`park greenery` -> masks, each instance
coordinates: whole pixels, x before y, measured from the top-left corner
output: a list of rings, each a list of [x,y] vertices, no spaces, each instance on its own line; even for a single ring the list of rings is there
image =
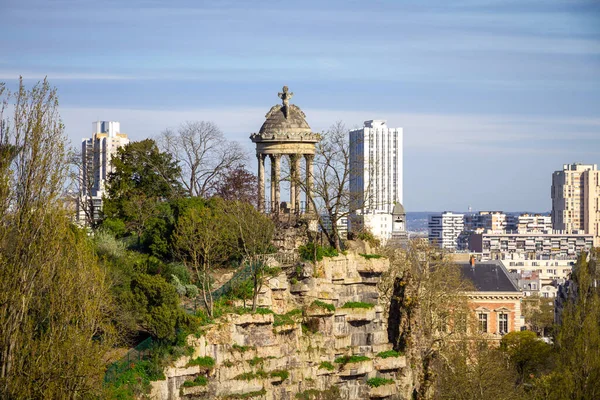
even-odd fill
[[[163,367],[179,357],[194,354],[186,340],[189,334],[200,334],[204,326],[229,313],[273,314],[275,328],[300,322],[306,335],[317,332],[318,320],[305,317],[300,309],[279,315],[257,305],[257,296],[268,278],[281,272],[256,256],[271,253],[275,225],[249,202],[250,195],[236,198],[235,193],[251,193],[256,182],[239,163],[244,158],[238,154],[225,165],[212,163],[213,172],[193,162],[204,159],[199,154],[182,169],[176,151],[185,151],[181,138],[197,128],[214,141],[221,137],[213,125],[184,125],[167,146],[148,139],[120,147],[108,180],[102,219],[88,230],[72,223],[64,205],[71,158],[59,113],[57,92],[45,80],[28,90],[22,82],[14,94],[0,83],[0,337],[0,398],[23,399],[133,398],[148,391],[151,381],[164,378]],[[573,271],[573,282],[558,326],[550,320],[550,306],[541,299],[528,299],[523,310],[532,330],[506,334],[498,347],[465,335],[468,330],[451,332],[442,328],[448,320],[469,313],[464,293],[470,288],[446,254],[415,241],[408,250],[382,249],[380,255],[364,255],[368,258],[387,257],[391,266],[378,285],[385,314],[390,316],[388,333],[394,349],[376,354],[380,358],[406,356],[413,372],[416,399],[600,399],[600,326],[599,251],[581,255]],[[313,243],[299,249],[303,259],[312,261],[337,256],[343,245],[333,231],[326,248]],[[361,355],[348,355],[320,363],[318,368],[329,370],[372,359]],[[337,386],[325,390],[307,389],[296,398],[340,398]],[[321,189],[333,213],[344,204],[333,200],[335,187],[344,187],[345,178]],[[251,375],[239,375],[238,379],[252,379],[260,375],[288,380],[287,370],[258,371]],[[123,351],[135,347],[146,342],[145,354],[132,363]],[[225,270],[237,273],[229,283],[216,292],[218,275]],[[212,357],[203,357],[190,360],[207,373],[215,366]],[[350,301],[340,308],[371,309],[374,304]],[[385,378],[371,378],[367,383],[374,388],[391,382]],[[334,313],[334,305],[316,301],[311,305]],[[200,375],[186,386],[205,386],[208,380]],[[334,142],[326,141],[330,157],[338,153]],[[323,184],[333,171],[330,167],[320,170]],[[553,345],[539,340],[542,334],[551,336]],[[234,345],[241,354],[254,348]],[[362,232],[364,240],[374,239]],[[343,157],[334,165],[344,165]]]

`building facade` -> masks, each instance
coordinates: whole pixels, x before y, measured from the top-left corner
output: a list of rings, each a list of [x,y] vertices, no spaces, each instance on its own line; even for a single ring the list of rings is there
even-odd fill
[[[124,146],[129,143],[128,136],[120,131],[120,123],[113,121],[97,121],[92,123],[92,137],[87,139],[83,139],[81,148],[82,164],[80,181],[81,185],[80,192],[80,199],[77,212],[78,220],[82,223],[89,223],[98,219],[102,204],[102,196],[104,195],[106,182],[110,173],[113,171],[112,158],[116,155],[118,148]]]
[[[475,232],[484,232],[488,231],[497,232],[505,232],[507,225],[507,215],[500,211],[481,211],[477,213],[465,215],[465,230]]]
[[[522,214],[520,215],[509,215],[507,218],[507,224],[506,231],[514,233],[552,233],[552,225],[551,216],[538,214]]]
[[[481,259],[483,260],[512,258],[516,255],[522,258],[538,259],[561,259],[570,260],[576,258],[581,251],[588,250],[593,246],[593,236],[584,234],[569,234],[562,232],[555,232],[551,233],[528,233],[522,234],[514,233],[474,233],[470,235],[469,242],[469,251],[479,253],[481,253]]]
[[[563,165],[563,170],[554,172],[552,178],[551,196],[552,200],[552,210],[551,214],[553,229],[573,233],[582,232],[593,235],[595,246],[600,246],[600,172],[595,164],[583,164],[575,163]]]
[[[403,203],[403,128],[388,128],[385,120],[370,120],[364,122],[364,128],[349,132],[350,146],[350,176],[349,187],[351,195],[351,208],[350,227],[354,232],[363,229],[367,229],[384,242],[392,238],[393,222],[392,214],[396,203]]]
[[[428,237],[430,243],[436,246],[453,251],[459,250],[463,250],[463,245],[460,243],[459,238],[463,232],[465,227],[464,220],[464,214],[458,214],[450,212],[444,212],[440,214],[430,215],[428,223]]]
[[[569,278],[576,259],[555,260],[527,259],[515,257],[514,259],[498,260],[508,271],[512,278],[517,280],[518,286],[525,296],[529,296],[537,294],[541,297],[555,297],[559,285],[563,283]]]
[[[499,262],[491,261],[489,262],[460,263],[461,273],[464,278],[472,283],[474,290],[467,292],[468,303],[475,320],[475,325],[477,332],[490,340],[499,341],[505,334],[515,331],[520,331],[524,321],[521,311],[521,302],[523,295],[509,275],[506,269]]]

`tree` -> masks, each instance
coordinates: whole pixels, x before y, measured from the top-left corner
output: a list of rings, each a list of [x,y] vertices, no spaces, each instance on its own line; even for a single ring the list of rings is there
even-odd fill
[[[573,269],[571,283],[568,287],[568,293],[564,307],[560,317],[561,322],[557,329],[555,337],[555,367],[552,372],[534,381],[533,399],[585,399],[600,398],[600,288],[597,283],[600,276],[599,260],[600,250],[596,249],[589,253],[582,253]]]
[[[65,185],[68,163],[63,126],[59,117],[57,92],[45,80],[27,91],[21,80],[18,92],[11,96],[1,84],[0,131],[0,151],[9,157],[0,160],[0,333],[0,398],[83,398],[100,396],[105,365],[104,355],[113,342],[113,328],[111,323],[112,305],[105,271],[99,267],[87,235],[72,225],[64,211],[61,196]],[[12,101],[13,118],[5,118],[6,106]]]
[[[523,315],[525,317],[525,321],[531,328],[535,332],[543,336],[547,336],[550,331],[551,331],[554,324],[554,304],[553,299],[539,297],[537,294],[523,299],[522,303]]]
[[[325,132],[322,139],[316,146],[316,153],[314,161],[312,197],[311,201],[313,209],[320,215],[325,215],[325,220],[319,217],[319,224],[330,245],[339,251],[342,245],[338,229],[338,221],[349,215],[352,197],[349,188],[349,184],[351,168],[350,161],[350,149],[348,139],[348,132],[343,122],[338,121]],[[306,190],[305,182],[297,181],[298,185]]]
[[[419,241],[410,241],[408,250],[385,248],[383,253],[390,259],[390,268],[383,276],[378,286],[384,304],[389,303],[388,338],[396,351],[408,353],[416,366],[413,372],[415,390],[414,397],[418,399],[427,398],[436,379],[436,361],[452,352],[449,346],[452,342],[464,338],[466,330],[461,328],[459,323],[462,318],[469,315],[466,292],[473,287],[462,278],[459,267],[450,260],[448,255],[441,250]]]
[[[163,151],[170,153],[173,157],[181,162],[182,169],[179,171],[178,178],[189,196],[207,197],[214,188],[215,182],[227,172],[246,159],[246,155],[238,142],[227,141],[219,128],[211,122],[199,121],[187,121],[180,125],[176,132],[171,129],[167,129],[160,134],[159,142]]]
[[[159,203],[181,196],[183,192],[180,183],[176,180],[180,170],[170,154],[161,152],[153,140],[147,139],[139,142],[132,142],[118,149],[116,156],[112,159],[113,165],[113,172],[109,175],[107,189],[108,196],[104,199],[103,212],[105,218],[118,219],[123,220],[130,231],[137,234],[139,242],[149,220],[158,215],[159,211],[157,207]]]
[[[243,165],[237,165],[220,176],[215,183],[214,195],[222,198],[226,200],[234,201],[235,200],[248,203],[257,206],[257,195],[258,185],[256,175],[245,169]]]
[[[474,340],[472,341],[461,341],[449,345],[448,351],[444,353],[444,357],[437,360],[439,367],[439,374],[435,387],[434,399],[444,399],[479,400],[484,399],[511,400],[522,397],[522,389],[514,384],[516,378],[516,374],[507,361],[505,353],[490,345],[484,340]]]
[[[529,376],[533,376],[542,372],[548,365],[551,350],[551,346],[547,344],[538,338],[535,332],[529,331],[521,331],[519,332],[511,332],[504,336],[501,341],[501,348],[508,356],[511,363],[515,368],[519,378],[519,383],[527,382]]]
[[[188,208],[178,219],[173,238],[174,247],[180,258],[195,274],[208,315],[212,317],[213,313],[212,282],[211,273],[215,267],[220,266],[228,259],[235,237],[226,219],[221,207],[216,206],[210,207],[209,206]]]

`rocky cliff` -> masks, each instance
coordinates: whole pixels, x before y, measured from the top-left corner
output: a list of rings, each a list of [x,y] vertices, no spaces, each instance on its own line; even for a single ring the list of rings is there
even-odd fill
[[[377,283],[389,264],[386,258],[366,257],[351,251],[347,254],[325,259],[315,265],[308,263],[284,270],[279,276],[270,279],[259,295],[260,313],[238,315],[232,314],[226,315],[197,335],[188,337],[188,344],[194,348],[193,355],[180,358],[165,371],[166,380],[154,382],[151,398],[163,400],[186,399],[356,399],[380,398],[401,399],[408,393],[405,357],[391,350],[386,328],[386,317],[378,300]]]

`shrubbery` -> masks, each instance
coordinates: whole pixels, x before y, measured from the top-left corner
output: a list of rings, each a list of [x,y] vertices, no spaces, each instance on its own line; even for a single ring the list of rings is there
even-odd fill
[[[305,245],[299,246],[298,250],[301,258],[307,261],[321,261],[325,257],[334,257],[339,255],[338,251],[334,248],[330,246],[321,246],[312,242]]]

